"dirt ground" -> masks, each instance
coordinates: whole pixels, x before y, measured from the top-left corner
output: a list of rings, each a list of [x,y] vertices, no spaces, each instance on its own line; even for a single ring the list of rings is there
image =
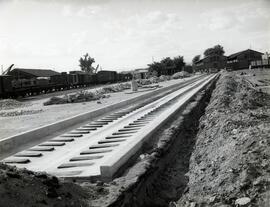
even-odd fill
[[[88,200],[95,199],[99,196],[103,196],[105,192],[99,189],[99,187],[93,186],[87,188],[83,188],[75,184],[70,182],[66,183],[62,182],[57,178],[49,175],[45,173],[34,173],[30,171],[26,170],[18,170],[17,168],[0,164],[0,207],[42,207],[46,206],[55,207],[88,207]]]
[[[246,76],[240,75],[240,73],[230,73],[228,74],[223,74],[218,82],[204,116],[201,119],[195,147],[190,160],[190,165],[188,174],[189,182],[186,191],[177,203],[180,206],[254,206],[265,207],[270,205],[270,133],[270,95],[258,91],[251,87],[249,82],[246,81]]]

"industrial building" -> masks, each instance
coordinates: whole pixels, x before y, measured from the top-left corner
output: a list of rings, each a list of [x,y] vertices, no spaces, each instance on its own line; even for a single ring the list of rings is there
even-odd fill
[[[231,55],[227,57],[227,66],[226,66],[228,69],[235,70],[245,69],[250,67],[252,61],[254,61],[261,60],[262,58],[263,53],[254,50],[248,49],[246,50],[232,54]]]
[[[198,61],[194,64],[194,67],[195,71],[204,71],[209,72],[222,69],[237,70],[246,69],[248,68],[257,61],[262,60],[262,57],[263,53],[254,50],[248,49],[247,50],[241,51],[230,55],[226,57],[227,56],[220,55],[208,56]]]

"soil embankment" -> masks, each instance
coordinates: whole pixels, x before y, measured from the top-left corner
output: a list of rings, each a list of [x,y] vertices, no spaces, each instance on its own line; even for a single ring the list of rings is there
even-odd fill
[[[218,81],[210,102],[206,109],[205,115],[201,118],[196,144],[191,156],[188,175],[189,181],[187,189],[185,193],[178,202],[178,206],[257,206],[264,207],[269,206],[270,202],[270,141],[269,137],[270,131],[270,95],[257,91],[251,87],[244,77],[230,73],[223,75]]]

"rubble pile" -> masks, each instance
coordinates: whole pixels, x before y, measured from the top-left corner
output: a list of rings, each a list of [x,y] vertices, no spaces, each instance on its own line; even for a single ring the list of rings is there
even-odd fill
[[[129,89],[131,88],[131,84],[129,83],[121,83],[119,84],[114,85],[105,87],[102,88],[103,93],[109,93],[120,92],[124,90]]]
[[[16,100],[12,99],[2,99],[4,100],[0,100],[0,110],[5,110],[17,108],[21,107],[25,107],[26,105],[26,104]]]
[[[206,109],[205,115],[201,119],[195,147],[190,160],[188,173],[189,181],[185,192],[178,202],[177,206],[253,206],[263,207],[269,206],[270,196],[270,153],[269,146],[270,142],[269,138],[270,130],[270,95],[257,91],[249,86],[249,84],[240,76],[225,73],[221,76],[214,91],[210,102]]]
[[[166,81],[171,80],[171,76],[168,76],[162,75],[158,77],[156,76],[151,77],[147,79],[137,79],[136,82],[140,85],[145,86],[143,85],[148,85],[157,83]]]
[[[118,84],[110,86],[106,86],[95,91],[91,91],[83,90],[78,92],[74,94],[71,94],[65,95],[61,97],[52,97],[47,101],[42,104],[46,105],[61,104],[72,103],[76,103],[92,101],[99,100],[103,98],[108,98],[111,96],[106,94],[110,93],[119,92],[129,88],[131,87],[129,83],[121,83],[119,84]]]
[[[167,81],[172,79],[172,77],[170,76],[162,75],[160,76],[159,77],[159,82]]]
[[[187,77],[191,76],[190,75],[188,72],[182,71],[180,72],[176,72],[178,73],[173,74],[171,78],[173,79],[177,79]]]
[[[61,97],[52,97],[47,101],[43,103],[46,107],[46,105],[60,104],[73,103],[77,103],[91,101],[98,100],[102,98],[108,98],[109,96],[102,93],[96,92],[96,93],[85,91],[81,91],[74,94],[71,94],[65,95]]]

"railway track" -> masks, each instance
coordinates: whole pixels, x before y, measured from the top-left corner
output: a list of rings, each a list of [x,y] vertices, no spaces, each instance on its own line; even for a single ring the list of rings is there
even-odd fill
[[[128,162],[130,158],[138,152],[145,141],[177,111],[182,107],[199,91],[213,79],[216,75],[210,75],[192,81],[185,84],[179,89],[159,99],[147,104],[141,104],[123,109],[105,116],[97,120],[84,124],[77,128],[69,132],[57,136],[5,158],[2,162],[22,168],[26,168],[33,171],[45,171],[58,177],[82,179],[96,178],[106,180],[111,180],[124,164]]]

